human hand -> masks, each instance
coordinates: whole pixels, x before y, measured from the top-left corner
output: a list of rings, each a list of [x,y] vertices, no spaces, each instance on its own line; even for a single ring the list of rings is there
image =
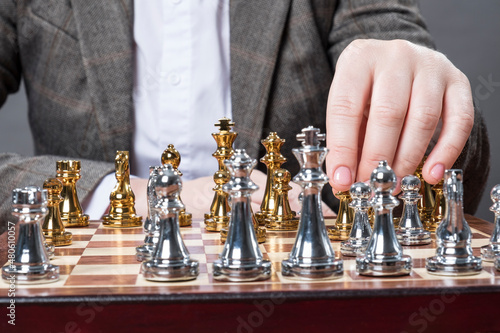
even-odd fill
[[[348,190],[353,181],[366,181],[380,160],[387,160],[399,178],[413,173],[423,157],[440,119],[442,123],[441,133],[423,168],[424,179],[431,184],[437,183],[443,176],[445,169],[451,168],[461,152],[470,134],[474,121],[474,112],[470,85],[466,76],[460,71],[441,53],[406,41],[355,40],[345,49],[338,60],[335,75],[330,90],[327,108],[327,147],[331,149],[326,161],[327,170],[334,192]]]
[[[203,219],[205,213],[209,213],[214,195],[213,187],[216,187],[212,176],[207,176],[188,181],[184,181],[181,194],[181,198],[186,207],[186,211],[192,214],[193,219]],[[136,178],[132,178],[130,182],[136,198],[136,213],[146,218],[147,214],[147,179]],[[251,205],[254,212],[259,212],[263,197],[267,178],[267,175],[258,170],[254,170],[251,175],[251,179],[259,186],[259,190],[253,193]],[[293,189],[288,193],[291,209],[297,212],[301,209],[298,199],[300,192],[300,187],[294,183],[290,183]],[[323,214],[326,216],[334,216],[335,214],[323,203]]]

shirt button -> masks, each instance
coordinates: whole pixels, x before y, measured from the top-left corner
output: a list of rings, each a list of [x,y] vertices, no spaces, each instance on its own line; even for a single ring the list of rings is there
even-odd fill
[[[177,74],[173,73],[168,76],[168,82],[172,85],[176,86],[177,85],[181,82],[181,77]]]

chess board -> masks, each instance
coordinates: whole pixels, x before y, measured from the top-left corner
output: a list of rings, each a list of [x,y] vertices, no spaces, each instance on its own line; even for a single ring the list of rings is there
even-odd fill
[[[60,280],[54,283],[34,285],[17,285],[16,297],[33,297],[41,295],[60,296],[95,295],[110,294],[115,295],[154,295],[161,294],[167,297],[181,297],[190,294],[245,293],[256,293],[268,291],[284,291],[339,292],[346,294],[376,289],[380,292],[384,290],[405,289],[416,292],[421,288],[436,288],[458,286],[500,285],[500,272],[496,271],[491,262],[483,262],[483,270],[479,275],[460,277],[445,277],[429,274],[425,268],[425,258],[435,255],[435,241],[425,246],[403,246],[403,252],[413,258],[413,268],[410,276],[376,278],[357,275],[355,268],[355,257],[344,257],[344,274],[342,278],[333,280],[306,281],[287,278],[281,275],[281,261],[287,257],[294,243],[296,232],[278,232],[268,231],[266,242],[259,245],[264,257],[273,263],[273,270],[271,279],[264,281],[245,283],[224,282],[214,281],[212,274],[212,264],[218,257],[224,246],[220,241],[219,233],[205,231],[203,221],[193,221],[192,226],[181,228],[183,239],[192,257],[200,262],[200,274],[196,280],[184,282],[153,282],[145,280],[140,271],[141,264],[135,258],[135,247],[143,244],[144,234],[142,228],[127,228],[121,229],[104,227],[100,221],[92,221],[88,227],[67,229],[73,233],[73,245],[55,248],[55,258],[50,262],[60,267]],[[480,256],[480,247],[487,244],[490,236],[486,226],[476,224],[472,221],[471,225],[473,232],[472,246],[476,256]],[[0,297],[6,297],[8,285],[3,282],[0,286]],[[336,253],[340,258],[340,242],[331,242]],[[333,219],[326,219],[327,224],[333,224]]]
[[[73,245],[56,248],[56,256],[51,262],[60,266],[60,280],[52,284],[16,285],[16,327],[7,324],[8,316],[0,321],[0,331],[35,332],[43,328],[44,332],[140,332],[147,331],[160,332],[295,332],[300,328],[306,328],[314,332],[435,332],[500,332],[500,322],[496,315],[500,309],[500,272],[495,270],[492,263],[484,262],[483,270],[479,275],[460,277],[444,277],[428,274],[425,268],[425,258],[435,255],[435,243],[419,247],[403,247],[404,253],[412,256],[414,268],[409,276],[376,278],[360,276],[355,272],[355,258],[344,258],[344,275],[336,280],[307,281],[284,278],[280,272],[282,258],[287,258],[295,239],[295,232],[268,232],[266,243],[259,245],[264,257],[273,261],[273,270],[271,280],[246,283],[215,282],[212,275],[212,262],[217,258],[223,247],[218,234],[205,231],[202,221],[194,221],[191,227],[180,228],[192,257],[200,261],[200,274],[196,280],[185,282],[151,282],[144,279],[140,272],[140,264],[135,257],[135,246],[142,245],[144,236],[142,228],[115,229],[103,227],[100,221],[91,221],[89,227],[73,229]],[[467,216],[473,232],[472,244],[475,256],[480,254],[479,248],[488,243],[493,227],[491,223]],[[4,312],[12,298],[7,297],[8,285],[0,281],[0,305]],[[333,246],[340,257],[339,242],[332,242]]]

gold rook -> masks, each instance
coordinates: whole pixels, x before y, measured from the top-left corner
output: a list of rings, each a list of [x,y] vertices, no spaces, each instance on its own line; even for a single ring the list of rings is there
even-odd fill
[[[60,204],[63,200],[61,196],[61,192],[63,188],[62,182],[56,178],[49,178],[44,182],[43,187],[48,192],[48,199],[47,204],[48,212],[43,223],[42,229],[47,242],[55,246],[61,246],[70,245],[72,242],[72,233],[66,232],[63,224],[61,220],[60,209]]]
[[[80,178],[81,162],[76,160],[62,160],[57,162],[57,178],[62,182],[63,186],[61,194],[63,200],[60,203],[60,209],[61,221],[65,227],[84,227],[89,225],[88,217],[85,213],[84,215],[77,195],[76,183]]]

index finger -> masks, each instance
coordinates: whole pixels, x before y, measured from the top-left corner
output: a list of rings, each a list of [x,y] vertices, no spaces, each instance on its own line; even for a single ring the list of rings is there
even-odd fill
[[[349,190],[357,171],[358,157],[358,147],[359,133],[363,117],[363,114],[371,93],[372,79],[372,68],[366,58],[357,56],[356,47],[351,44],[342,54],[337,63],[335,75],[333,79],[328,98],[326,121],[327,146],[330,150],[326,160],[326,166],[327,174],[330,178],[330,183],[335,192]]]

